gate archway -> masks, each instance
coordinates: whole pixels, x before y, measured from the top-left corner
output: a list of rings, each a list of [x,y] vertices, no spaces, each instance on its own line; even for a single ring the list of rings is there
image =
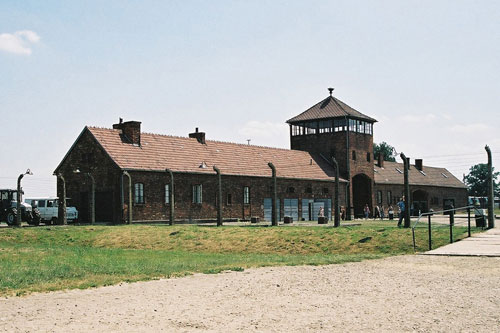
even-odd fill
[[[418,216],[420,212],[421,213],[424,213],[428,211],[428,194],[426,191],[422,190],[415,190],[412,194],[412,203],[413,209],[409,212],[414,216]]]
[[[372,184],[371,180],[367,175],[363,174],[358,174],[352,178],[353,204],[354,211],[354,215],[356,218],[363,217],[363,210],[365,205],[368,204],[368,205],[372,211]]]

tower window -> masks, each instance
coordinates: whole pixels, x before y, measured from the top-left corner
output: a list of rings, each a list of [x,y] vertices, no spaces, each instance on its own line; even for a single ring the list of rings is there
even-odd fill
[[[352,153],[352,160],[356,160],[356,151],[353,150]]]
[[[332,132],[332,120],[328,120],[324,121],[319,121],[319,133],[328,133]]]
[[[316,134],[317,132],[318,126],[318,122],[308,122],[304,124],[305,128],[305,134]]]
[[[367,152],[366,158],[367,162],[370,162],[371,160],[370,152]]]

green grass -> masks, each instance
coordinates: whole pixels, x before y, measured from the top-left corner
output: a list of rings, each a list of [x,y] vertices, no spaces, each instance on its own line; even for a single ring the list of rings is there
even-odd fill
[[[360,226],[347,226],[339,228],[321,227],[238,227],[232,226],[218,227],[147,225],[115,226],[68,226],[25,228],[0,228],[0,296],[76,288],[86,288],[119,283],[185,275],[197,272],[211,274],[226,270],[241,271],[250,267],[289,265],[318,265],[358,261],[402,254],[413,253],[411,229],[397,229],[391,222],[365,222]],[[447,244],[449,235],[448,227],[434,227],[433,232],[434,247]],[[416,232],[418,251],[426,250],[427,232],[425,228],[418,228]],[[465,228],[455,227],[454,231],[456,240],[465,236]]]

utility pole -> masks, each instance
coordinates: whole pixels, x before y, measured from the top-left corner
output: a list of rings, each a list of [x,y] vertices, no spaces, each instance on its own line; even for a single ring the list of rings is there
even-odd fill
[[[58,223],[62,225],[67,225],[67,219],[66,198],[66,188],[65,179],[62,174],[58,174],[57,176],[61,181],[61,188],[60,195],[58,195],[59,199],[58,210]]]
[[[404,153],[401,153],[400,156],[402,159],[404,163],[404,194],[405,198],[404,205],[405,203],[404,220],[404,227],[409,229],[410,225],[410,200],[409,179],[409,162]]]
[[[171,184],[169,201],[170,203],[170,218],[169,225],[173,225],[175,221],[175,204],[174,199],[175,201],[174,190],[174,176],[172,170],[167,168],[166,171],[167,172],[170,174]]]
[[[216,173],[218,178],[218,189],[217,193],[218,197],[217,204],[217,226],[221,226],[223,225],[222,218],[222,189],[221,174],[219,169],[218,169],[214,164],[213,169]]]
[[[131,224],[133,219],[133,213],[132,208],[133,210],[132,195],[132,185],[131,176],[126,170],[125,172],[124,170],[123,175],[128,177],[128,217],[127,224]]]
[[[339,172],[338,163],[334,157],[332,157],[332,161],[335,169],[335,180],[334,201],[334,227],[338,227],[340,226],[340,222],[339,201]]]
[[[486,144],[485,149],[486,150],[488,157],[488,176],[487,180],[488,184],[488,194],[487,192],[488,200],[488,228],[493,228],[495,227],[494,204],[494,188],[493,175],[492,156],[490,148]]]
[[[22,216],[21,203],[22,197],[21,193],[22,189],[21,185],[21,181],[25,174],[26,175],[33,175],[29,168],[25,173],[19,175],[17,183],[17,198],[16,208],[17,212],[15,226],[20,228],[21,224]]]
[[[268,165],[271,168],[272,172],[272,178],[273,184],[272,189],[273,187],[272,200],[272,226],[278,226],[277,209],[277,181],[276,169],[273,163],[269,162]]]

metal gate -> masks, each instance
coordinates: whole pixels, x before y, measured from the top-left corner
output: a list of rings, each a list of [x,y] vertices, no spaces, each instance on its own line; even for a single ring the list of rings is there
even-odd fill
[[[268,221],[272,221],[272,198],[264,198],[264,220]],[[279,222],[280,218],[280,199],[277,199],[276,203],[277,215],[277,219]]]
[[[284,199],[284,216],[288,216],[292,217],[293,221],[298,221],[298,199]]]

